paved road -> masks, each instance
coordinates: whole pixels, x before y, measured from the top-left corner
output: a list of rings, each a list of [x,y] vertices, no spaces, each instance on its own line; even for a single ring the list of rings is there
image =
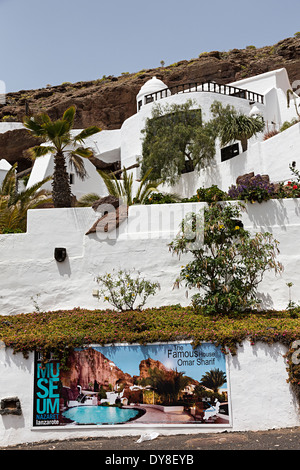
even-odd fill
[[[119,455],[139,455],[139,451],[144,451],[145,455],[150,454],[154,456],[152,464],[154,464],[155,456],[157,451],[164,451],[160,454],[174,453],[174,451],[181,451],[181,455],[186,455],[190,452],[194,452],[196,456],[205,450],[300,450],[300,427],[295,428],[265,431],[255,432],[224,432],[216,434],[205,434],[207,433],[188,435],[164,436],[159,436],[150,441],[137,442],[139,437],[88,438],[59,441],[52,441],[2,448],[0,446],[0,451],[19,450],[41,451],[42,450],[52,451],[59,450],[77,450],[102,451],[103,456],[117,455],[115,451],[119,451]]]

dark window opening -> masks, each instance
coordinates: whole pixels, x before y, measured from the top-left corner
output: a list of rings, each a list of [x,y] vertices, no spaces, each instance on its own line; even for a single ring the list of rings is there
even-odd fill
[[[146,96],[145,100],[145,104],[148,104],[154,101],[154,99],[152,95],[148,96]]]
[[[74,182],[75,178],[75,175],[71,173],[69,176],[69,180],[70,184],[74,184],[75,180]]]
[[[138,101],[138,110],[140,110],[142,106],[142,100]]]
[[[185,167],[182,171],[182,174],[189,173],[194,171],[194,166],[192,161],[190,160],[186,160],[185,163]]]
[[[247,98],[246,94],[246,90],[238,89],[236,89],[238,90],[232,93],[230,93],[230,96],[232,96],[240,98],[245,99]]]
[[[221,149],[221,162],[223,162],[235,157],[235,156],[239,155],[239,145],[238,143]]]

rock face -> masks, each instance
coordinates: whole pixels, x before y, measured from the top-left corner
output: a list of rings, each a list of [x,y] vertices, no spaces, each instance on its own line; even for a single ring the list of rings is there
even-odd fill
[[[93,390],[96,381],[98,386],[102,386],[106,389],[113,388],[118,384],[122,383],[128,387],[134,384],[137,379],[148,378],[150,375],[149,369],[157,369],[166,373],[174,374],[174,371],[169,370],[159,361],[154,360],[150,358],[141,361],[139,367],[140,375],[134,377],[118,368],[115,364],[101,353],[92,347],[83,350],[75,351],[70,355],[68,363],[68,370],[61,370],[60,376],[63,386],[69,388],[74,396],[78,393],[77,386],[80,385],[83,390]]]
[[[26,109],[31,115],[46,111],[54,119],[61,117],[66,108],[74,104],[77,109],[75,124],[75,129],[95,125],[103,129],[117,129],[121,127],[122,123],[136,112],[136,96],[144,83],[154,76],[164,81],[167,86],[190,82],[213,80],[221,84],[227,83],[280,68],[286,67],[291,83],[299,79],[300,73],[300,38],[296,37],[283,40],[272,46],[268,46],[258,49],[253,46],[249,46],[242,50],[234,49],[227,52],[214,51],[201,54],[198,59],[184,60],[168,66],[145,70],[130,74],[126,73],[119,77],[110,76],[97,80],[87,82],[69,83],[37,90],[25,90],[7,94],[6,105],[0,105],[0,120],[6,116],[11,116],[13,120],[21,121]],[[12,163],[22,158],[21,152],[31,146],[32,142],[19,131],[16,131],[0,141],[1,158],[6,158]],[[23,146],[17,143],[23,139]]]
[[[5,159],[12,165],[18,161],[18,173],[32,166],[32,162],[26,157],[25,153],[29,148],[39,144],[40,141],[36,138],[32,137],[26,129],[19,129],[10,131],[0,134],[0,159]]]
[[[133,380],[131,376],[120,369],[111,361],[105,357],[102,353],[92,348],[88,348],[83,350],[73,352],[69,359],[69,364],[70,370],[61,372],[61,379],[64,386],[69,388],[76,394],[78,384],[85,390],[93,390],[95,380],[99,386],[100,385],[108,389],[109,385],[115,387],[116,383],[122,382],[133,385]]]
[[[140,374],[139,378],[148,378],[150,375],[149,369],[157,369],[164,372],[169,372],[169,368],[168,370],[160,361],[151,359],[152,358],[147,358],[149,359],[143,360],[141,361],[139,366]]]

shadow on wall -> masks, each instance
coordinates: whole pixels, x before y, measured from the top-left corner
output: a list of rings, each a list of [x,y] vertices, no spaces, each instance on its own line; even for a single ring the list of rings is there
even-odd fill
[[[286,231],[286,225],[293,224],[295,222],[290,221],[287,209],[284,203],[285,200],[269,200],[269,201],[260,203],[250,204],[247,205],[247,211],[248,217],[251,223],[255,229],[260,229],[263,231],[267,230],[271,231],[272,227],[279,226]],[[294,212],[299,218],[300,214],[300,201],[297,199],[293,199],[294,206]]]
[[[71,268],[69,258],[67,254],[64,260],[60,261],[55,260],[59,273],[62,277],[65,276],[71,277]]]
[[[261,308],[265,310],[271,310],[274,308],[274,304],[271,295],[268,293],[263,292],[258,292],[257,295],[258,300],[261,302]]]

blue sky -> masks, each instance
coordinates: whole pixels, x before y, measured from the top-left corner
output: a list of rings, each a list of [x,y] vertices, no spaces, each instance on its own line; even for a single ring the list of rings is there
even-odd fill
[[[117,365],[124,373],[128,373],[132,376],[139,375],[139,365],[142,360],[150,358],[154,360],[158,360],[165,365],[166,368],[183,372],[186,375],[200,381],[203,375],[212,369],[220,369],[226,373],[226,362],[224,354],[222,354],[220,348],[211,343],[203,343],[196,349],[203,354],[195,357],[191,344],[178,344],[169,344],[153,345],[153,344],[142,346],[138,345],[118,346],[100,346],[94,347]],[[214,359],[213,363],[205,365],[204,360],[209,360]],[[179,353],[187,352],[190,354],[186,357]],[[228,386],[225,383],[223,387]],[[188,363],[182,361],[189,361]]]
[[[300,28],[300,0],[288,0],[284,2],[265,0],[242,1],[238,0],[217,0],[211,1],[191,0],[187,2],[175,0],[110,0],[0,0],[0,8],[1,68],[0,79],[6,83],[6,92],[42,88],[48,84],[58,85],[66,81],[73,82],[98,79],[105,75],[119,75],[123,72],[137,72],[142,69],[159,67],[162,60],[168,65],[181,60],[195,58],[202,52],[214,50],[225,51],[234,48],[243,48],[250,44],[259,47],[273,44],[287,37],[292,37]]]

